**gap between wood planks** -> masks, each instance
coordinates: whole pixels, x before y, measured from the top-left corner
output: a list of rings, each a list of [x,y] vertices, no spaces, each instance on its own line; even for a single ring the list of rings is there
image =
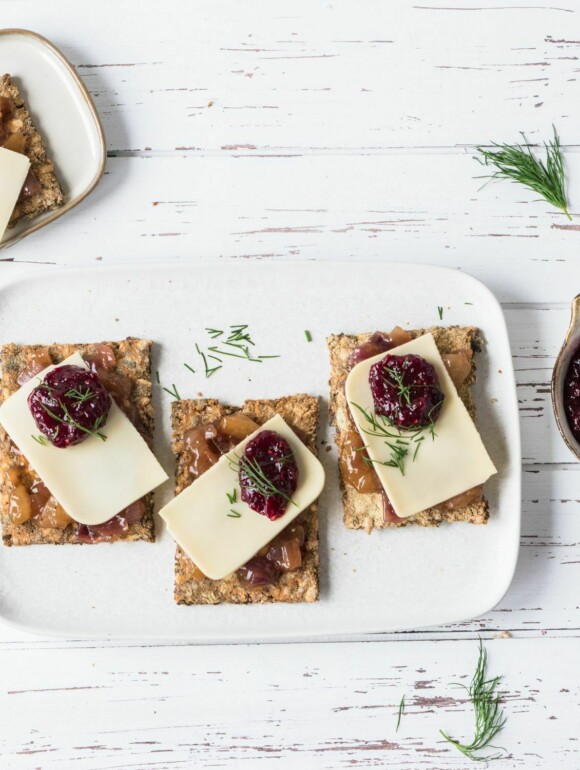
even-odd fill
[[[360,156],[414,154],[434,155],[445,154],[468,154],[476,152],[478,147],[494,148],[491,143],[473,144],[460,144],[453,145],[407,145],[367,147],[315,147],[309,148],[296,146],[280,147],[263,146],[248,144],[238,145],[232,144],[217,148],[206,148],[181,146],[170,149],[137,148],[131,149],[115,149],[107,151],[107,158],[156,157],[187,156],[208,157],[268,157],[277,158],[281,157],[322,156]],[[580,145],[561,145],[564,153],[580,153]],[[530,143],[532,149],[543,149],[543,144]]]

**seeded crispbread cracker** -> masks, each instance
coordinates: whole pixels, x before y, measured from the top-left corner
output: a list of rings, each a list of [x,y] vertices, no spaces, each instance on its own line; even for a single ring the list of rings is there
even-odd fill
[[[64,204],[65,198],[60,184],[55,173],[53,163],[48,157],[43,139],[33,123],[24,101],[13,79],[8,73],[0,77],[0,97],[11,98],[15,105],[14,114],[8,122],[8,126],[12,132],[19,131],[26,137],[26,154],[31,163],[31,167],[42,189],[33,195],[17,203],[10,220],[9,227],[14,226],[18,221],[30,219],[46,211],[56,209]]]
[[[71,524],[64,529],[40,528],[30,521],[16,525],[12,523],[8,514],[9,510],[10,491],[6,476],[7,469],[12,465],[22,465],[21,456],[4,430],[0,425],[0,476],[2,484],[0,503],[0,513],[3,543],[7,546],[21,546],[35,544],[55,544],[76,543],[76,524]],[[148,435],[152,438],[154,417],[152,401],[151,368],[150,360],[152,341],[134,338],[129,338],[123,341],[101,343],[111,346],[117,358],[116,371],[128,377],[133,384],[130,400],[135,407],[139,418]],[[55,344],[47,346],[6,344],[0,349],[1,385],[1,402],[19,389],[17,377],[35,355],[47,350],[53,362],[57,364],[77,351],[83,354],[94,353],[95,344]],[[120,540],[131,541],[142,540],[154,542],[153,493],[144,496],[145,513],[142,519],[129,525],[128,532]],[[37,475],[28,469],[25,474],[30,483]],[[95,494],[99,495],[99,490],[95,488]]]
[[[441,507],[434,507],[395,523],[383,521],[382,495],[378,493],[363,494],[344,483],[339,465],[345,527],[352,529],[364,529],[371,533],[372,528],[401,527],[413,524],[428,527],[438,526],[442,522],[464,521],[475,524],[486,524],[489,517],[488,503],[485,497],[463,508],[452,510]],[[336,428],[335,439],[340,457],[342,452],[346,433],[355,428],[346,400],[344,386],[349,371],[347,363],[350,355],[356,347],[368,341],[371,333],[362,333],[357,335],[337,334],[327,338],[331,366],[329,411],[331,424]],[[413,339],[428,332],[432,334],[439,350],[443,354],[469,349],[475,352],[482,349],[483,341],[477,327],[433,327],[428,329],[408,330]],[[458,391],[471,417],[475,420],[475,405],[471,390],[476,378],[476,365],[472,358],[472,367],[470,373]]]
[[[315,502],[292,522],[302,524],[306,536],[303,552],[303,561],[300,569],[282,574],[274,584],[250,591],[244,588],[235,574],[220,580],[196,579],[194,575],[193,563],[181,548],[177,547],[175,561],[175,600],[177,604],[260,603],[317,601],[319,597],[318,569],[319,565],[317,503]],[[185,433],[201,424],[211,423],[225,415],[240,411],[259,424],[263,424],[276,414],[280,415],[313,453],[317,454],[316,440],[319,415],[319,400],[303,393],[274,400],[245,401],[242,407],[226,406],[214,399],[184,400],[172,402],[172,424],[173,432],[172,447],[176,457],[176,495],[192,482],[185,449]]]

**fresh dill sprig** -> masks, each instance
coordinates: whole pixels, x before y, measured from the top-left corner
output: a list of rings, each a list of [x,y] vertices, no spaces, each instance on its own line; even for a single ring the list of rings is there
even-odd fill
[[[229,458],[229,464],[232,469],[238,471],[242,468],[256,488],[258,492],[266,498],[278,495],[291,504],[297,506],[297,503],[283,491],[278,488],[268,477],[263,470],[256,458],[240,457],[236,454],[237,462]],[[271,463],[283,462],[294,456],[292,453],[279,458],[272,458]]]
[[[181,400],[181,398],[178,392],[175,384],[172,384],[172,388],[170,389],[166,387],[161,388],[176,400]]]
[[[233,518],[241,518],[242,514],[239,512],[232,509],[230,509],[230,511],[227,515],[228,517]]]
[[[184,362],[184,367],[188,369],[191,373],[195,374],[196,373],[195,371],[189,364],[185,363]]]
[[[403,695],[400,702],[398,712],[398,717],[397,721],[396,730],[398,732],[402,716],[404,712],[405,706],[405,696]]]
[[[306,339],[307,342],[312,342],[312,335],[310,331],[309,330],[305,330],[304,332]]]
[[[71,389],[65,393],[65,396],[71,398],[79,403],[83,403],[87,401],[92,399],[96,394],[87,387],[86,391],[83,392],[80,388],[75,388]]]
[[[86,428],[73,418],[66,405],[62,401],[58,400],[58,403],[64,414],[64,419],[57,415],[44,404],[41,404],[42,409],[53,419],[60,424],[71,425],[83,432],[89,435],[92,435],[104,441],[108,438],[106,436],[98,430],[101,426],[103,419],[101,414],[95,421],[93,429]]]
[[[441,321],[443,318],[443,313],[444,309],[441,305],[437,307],[439,318]]]
[[[44,436],[40,434],[37,436],[31,434],[31,437],[38,443],[43,446],[46,446],[48,442],[47,443],[47,439]]]
[[[373,459],[367,455],[363,455],[362,460],[368,467],[372,467],[374,465],[382,465],[388,467],[398,467],[402,475],[404,475],[404,461],[408,454],[409,449],[407,444],[397,444],[388,444],[391,451],[391,459],[382,461]],[[413,459],[415,459],[420,444],[418,444],[415,450]]]
[[[398,468],[402,475],[404,475],[405,461],[413,444],[417,444],[411,459],[415,462],[420,444],[424,437],[423,433],[425,428],[421,427],[405,430],[404,433],[385,416],[376,414],[351,401],[351,405],[359,410],[369,425],[368,429],[360,429],[367,435],[383,438],[390,452],[390,459],[382,461],[373,460],[369,457],[363,457],[363,461],[370,467],[375,464]],[[432,436],[436,436],[432,419],[428,429],[433,431]]]
[[[226,492],[226,495],[228,500],[230,504],[235,504],[237,501],[237,490],[234,488],[232,492]]]
[[[496,150],[490,150],[483,147],[476,148],[481,156],[475,158],[480,164],[496,170],[488,176],[489,180],[507,179],[520,184],[537,193],[549,203],[565,213],[569,220],[573,219],[568,210],[564,164],[559,137],[553,125],[554,139],[544,143],[546,154],[546,163],[534,156],[523,132],[524,146],[492,143]]]
[[[475,735],[470,744],[463,744],[452,738],[443,731],[439,731],[442,736],[465,756],[474,761],[482,761],[487,762],[502,757],[501,753],[482,755],[480,752],[488,748],[500,748],[492,745],[493,738],[505,727],[506,719],[500,706],[500,698],[496,691],[502,676],[487,679],[487,653],[480,638],[478,660],[475,672],[469,688],[459,684],[467,690],[474,709],[475,717]]]
[[[403,374],[390,367],[386,367],[386,370],[393,381],[389,381],[387,378],[383,378],[386,384],[397,389],[399,404],[401,404],[403,399],[409,404],[411,403],[411,392],[412,385],[405,385],[403,378]]]

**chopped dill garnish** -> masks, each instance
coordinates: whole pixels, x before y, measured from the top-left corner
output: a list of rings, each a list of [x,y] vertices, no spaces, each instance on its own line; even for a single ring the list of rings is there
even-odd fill
[[[254,355],[250,349],[256,347],[250,332],[248,324],[233,324],[229,326],[229,331],[210,327],[204,328],[211,340],[219,341],[219,345],[215,342],[204,350],[196,343],[195,348],[203,363],[205,377],[208,378],[223,367],[223,357],[236,358],[262,364],[264,359],[277,358],[277,355]],[[216,364],[212,364],[215,360]]]
[[[47,443],[47,439],[44,436],[40,434],[37,436],[31,434],[31,437],[38,443],[43,446],[46,446],[48,442]]]
[[[64,415],[64,419],[57,415],[44,404],[41,404],[41,408],[53,419],[60,424],[71,425],[81,431],[105,441],[107,437],[102,433],[99,430],[103,420],[102,414],[95,421],[93,429],[86,428],[77,421],[70,413],[66,405],[62,401],[58,400],[58,404],[63,411]]]
[[[430,424],[426,427],[418,427],[403,431],[385,416],[376,414],[368,409],[365,409],[358,404],[351,402],[351,406],[355,407],[363,416],[368,424],[368,429],[360,428],[365,434],[383,439],[390,452],[390,459],[381,461],[374,460],[369,457],[362,457],[365,464],[370,467],[374,464],[397,468],[405,476],[405,462],[413,446],[412,462],[416,460],[421,443],[424,439],[424,431],[429,430],[433,440],[436,436],[435,424],[431,418],[431,413],[440,403],[433,406],[429,413]]]
[[[242,469],[255,486],[256,490],[266,498],[278,495],[291,504],[297,506],[296,502],[272,482],[264,472],[259,462],[254,458],[250,458],[246,456],[240,457],[236,454],[237,462],[229,458],[230,467],[238,472]],[[293,453],[279,458],[272,458],[272,463],[283,462],[288,460],[293,457]]]
[[[184,363],[184,367],[186,368],[194,374],[196,373],[194,369],[187,363]]]
[[[390,367],[386,367],[386,370],[393,381],[389,381],[387,378],[383,378],[386,384],[397,389],[398,391],[398,396],[399,404],[401,404],[403,399],[409,404],[411,403],[411,392],[412,385],[405,385],[402,373],[398,372],[394,369]]]
[[[95,393],[88,388],[84,392],[79,388],[75,388],[71,389],[65,393],[65,397],[68,397],[79,403],[83,403],[95,397]]]
[[[155,372],[157,384],[160,384],[160,379],[159,372],[157,369],[156,372]]]
[[[230,511],[227,515],[228,517],[233,518],[241,518],[242,514],[239,512],[232,509],[230,509]]]
[[[232,357],[237,358],[246,359],[254,362],[258,360],[250,355],[248,346],[243,346],[231,344],[231,346],[236,348],[242,351],[241,353],[236,353],[228,351],[223,350],[215,346],[211,346],[207,349],[219,355]]]
[[[520,184],[538,194],[550,204],[561,210],[571,220],[568,205],[563,157],[559,137],[553,125],[554,138],[544,145],[546,152],[546,163],[534,156],[524,134],[521,133],[526,146],[492,143],[494,150],[489,150],[482,147],[476,148],[481,157],[474,158],[480,163],[495,170],[488,176],[488,180],[506,179]]]
[[[176,400],[181,400],[181,398],[178,392],[175,384],[172,384],[172,388],[170,389],[166,387],[161,388]]]
[[[312,342],[312,336],[310,331],[308,330],[304,330],[305,337],[307,342]]]
[[[443,318],[443,313],[444,309],[441,305],[437,307],[439,318],[441,321]]]
[[[235,504],[237,501],[237,490],[234,488],[232,492],[226,492],[226,495],[228,500],[230,504]]]
[[[217,366],[211,367],[208,363],[207,358],[204,352],[200,349],[198,344],[196,342],[195,346],[198,353],[202,359],[204,366],[206,379],[210,377],[223,366],[221,363]]]
[[[405,696],[403,695],[400,702],[398,712],[398,717],[397,721],[396,730],[398,732],[402,716],[404,712],[405,706]]]
[[[501,753],[482,755],[480,752],[488,748],[500,748],[492,744],[493,739],[503,728],[506,722],[506,718],[500,706],[500,698],[496,691],[502,676],[487,679],[487,653],[480,638],[478,661],[474,675],[469,687],[459,684],[467,690],[474,709],[475,719],[475,734],[470,744],[463,744],[447,735],[443,730],[438,731],[446,740],[465,756],[471,760],[486,762],[503,757]]]

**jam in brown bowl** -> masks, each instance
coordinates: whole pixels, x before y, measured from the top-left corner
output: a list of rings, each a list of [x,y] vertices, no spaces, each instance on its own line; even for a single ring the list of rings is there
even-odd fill
[[[551,386],[552,400],[556,422],[564,440],[573,454],[580,460],[580,294],[572,300],[571,318],[564,342],[556,361],[553,372]]]

